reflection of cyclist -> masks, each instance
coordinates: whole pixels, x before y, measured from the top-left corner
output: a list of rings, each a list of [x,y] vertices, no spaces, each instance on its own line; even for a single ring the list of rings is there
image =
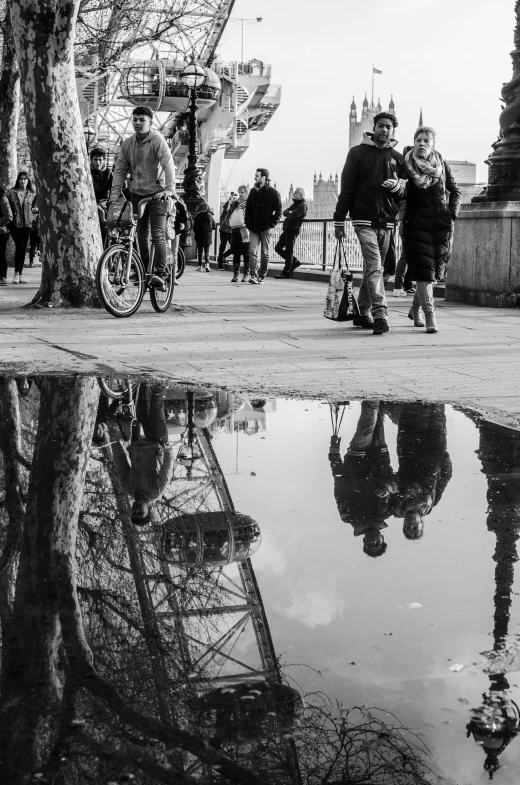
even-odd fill
[[[95,147],[90,153],[90,169],[98,211],[101,228],[103,243],[105,242],[106,232],[106,208],[112,186],[112,173],[107,166],[106,153],[104,149],[100,147]]]
[[[129,440],[115,442],[113,449],[115,467],[124,492],[134,497],[132,508],[132,521],[137,524],[144,524],[150,520],[149,504],[161,497],[173,471],[173,461],[171,448],[168,443],[168,435],[164,407],[166,386],[158,384],[153,386],[142,384],[139,393],[136,409],[136,417],[144,432],[144,438],[135,436]]]
[[[155,275],[152,279],[152,285],[165,289],[164,279],[167,273],[166,240],[165,229],[168,206],[165,199],[175,194],[174,179],[175,168],[171,152],[163,136],[159,133],[151,129],[153,114],[149,107],[139,106],[133,110],[132,117],[135,133],[122,143],[114,171],[111,201],[116,199],[120,196],[127,174],[131,172],[130,187],[133,210],[136,214],[139,201],[151,196],[154,200],[147,204],[143,214],[137,225],[137,234],[141,256],[146,270],[149,260],[149,233],[155,249]]]

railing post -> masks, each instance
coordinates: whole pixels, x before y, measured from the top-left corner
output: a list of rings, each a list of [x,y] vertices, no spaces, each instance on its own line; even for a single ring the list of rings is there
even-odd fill
[[[326,271],[327,258],[328,250],[328,241],[327,222],[325,219],[323,222],[323,249],[322,254],[323,252],[322,263],[322,271]]]

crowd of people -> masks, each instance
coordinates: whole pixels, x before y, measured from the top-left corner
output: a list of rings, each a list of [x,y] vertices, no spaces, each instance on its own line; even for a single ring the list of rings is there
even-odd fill
[[[38,229],[38,211],[36,193],[28,173],[22,170],[18,174],[14,186],[6,192],[0,188],[0,286],[7,286],[8,263],[7,248],[9,237],[13,240],[15,246],[13,284],[26,284],[27,280],[23,274],[26,254],[29,248],[29,267],[35,267],[37,263],[35,258],[40,246],[40,241]]]

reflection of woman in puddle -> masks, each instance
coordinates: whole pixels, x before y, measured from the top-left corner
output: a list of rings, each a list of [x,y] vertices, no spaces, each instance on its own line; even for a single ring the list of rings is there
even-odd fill
[[[171,477],[173,469],[172,451],[169,445],[164,406],[166,385],[155,385],[141,384],[136,407],[136,418],[145,436],[135,433],[128,439],[114,442],[113,449],[115,467],[124,492],[134,497],[131,515],[134,524],[142,525],[150,520],[150,504],[161,497]]]
[[[447,449],[447,430],[444,404],[407,403],[403,405],[399,420],[399,426],[397,440],[397,451],[399,462],[397,485],[387,490],[398,493],[393,496],[393,515],[404,518],[403,532],[406,538],[411,540],[422,538],[424,526],[423,520],[439,502],[452,474],[452,465]]]
[[[384,434],[383,415],[378,401],[363,401],[357,428],[343,461],[340,455],[340,439],[336,436],[332,436],[329,457],[334,478],[334,491],[339,513],[343,521],[350,523],[353,527],[355,536],[363,535],[363,550],[368,556],[377,557],[383,554],[387,547],[381,530],[387,526],[385,519],[390,516],[390,495],[381,491],[392,483],[393,473]]]

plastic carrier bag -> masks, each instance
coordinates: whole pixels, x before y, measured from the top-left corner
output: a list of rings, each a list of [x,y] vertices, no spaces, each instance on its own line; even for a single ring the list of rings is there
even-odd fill
[[[127,226],[132,225],[133,211],[131,202],[122,197],[118,199],[109,203],[108,207],[107,222],[108,228]]]
[[[341,239],[336,241],[333,265],[329,281],[324,312],[324,317],[336,321],[348,321],[360,316],[359,308],[353,285],[353,277],[348,267],[346,256],[345,241]]]

